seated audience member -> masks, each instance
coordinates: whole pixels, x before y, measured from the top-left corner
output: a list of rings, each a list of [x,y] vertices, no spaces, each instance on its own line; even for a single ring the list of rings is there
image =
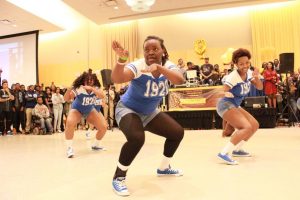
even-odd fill
[[[211,77],[213,82],[213,85],[222,85],[221,78],[221,73],[219,67],[218,63],[217,65],[216,63],[213,68],[213,72],[211,73],[213,73]]]
[[[34,112],[33,110],[34,115],[38,117],[40,121],[41,128],[44,134],[48,132],[47,131],[51,134],[53,132],[53,128],[52,123],[51,125],[52,119],[50,117],[50,113],[48,107],[44,104],[43,103],[43,99],[42,97],[38,97],[37,99],[37,103],[34,108]]]
[[[177,60],[179,61],[178,62],[177,66],[179,67],[180,71],[183,75],[185,77],[186,77],[186,73],[185,64],[182,58],[181,58]]]
[[[213,75],[213,65],[209,63],[209,58],[207,57],[203,60],[205,60],[205,62],[200,68],[200,73],[202,77],[204,85],[205,84],[211,84],[212,82],[211,76]]]

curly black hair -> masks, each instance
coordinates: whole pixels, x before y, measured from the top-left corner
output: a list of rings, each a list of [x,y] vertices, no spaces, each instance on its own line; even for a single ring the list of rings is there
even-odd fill
[[[245,56],[249,58],[247,59],[251,59],[251,54],[248,50],[243,48],[240,48],[236,50],[233,52],[232,59],[232,61],[235,65],[238,61],[238,59]]]
[[[94,73],[92,73],[92,69],[89,69],[87,73],[86,71],[82,73],[79,77],[75,79],[72,85],[74,88],[78,88],[82,85],[84,85],[84,82],[88,80],[91,80],[91,78],[94,82],[94,86],[101,87],[101,85],[98,79],[96,74]]]
[[[164,40],[157,36],[149,36],[145,39],[144,43],[145,45],[145,42],[152,39],[157,40],[160,42],[161,48],[162,48],[164,53],[162,57],[162,65],[164,65],[169,58],[169,55],[166,48],[164,44]]]

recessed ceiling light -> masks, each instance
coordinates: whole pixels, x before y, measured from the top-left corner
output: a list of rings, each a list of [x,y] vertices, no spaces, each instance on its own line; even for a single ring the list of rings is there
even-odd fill
[[[114,9],[117,10],[120,8],[117,6],[115,6]]]

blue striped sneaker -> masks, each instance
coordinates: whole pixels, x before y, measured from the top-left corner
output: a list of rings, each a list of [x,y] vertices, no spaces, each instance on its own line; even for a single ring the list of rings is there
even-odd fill
[[[112,183],[113,189],[115,193],[121,196],[129,196],[130,194],[127,188],[125,181],[125,177],[118,177],[115,179],[113,179]]]
[[[227,164],[230,165],[238,165],[238,162],[234,160],[231,159],[228,155],[229,154],[222,155],[220,152],[218,155],[218,159],[219,158]]]
[[[234,150],[232,153],[232,156],[235,157],[251,157],[251,154],[243,150],[237,150],[239,151]]]
[[[170,165],[169,168],[168,168],[164,170],[157,169],[157,176],[183,176],[183,171],[179,169],[172,169]]]

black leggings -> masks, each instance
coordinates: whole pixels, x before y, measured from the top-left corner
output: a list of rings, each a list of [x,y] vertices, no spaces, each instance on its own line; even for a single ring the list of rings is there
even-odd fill
[[[164,146],[164,150],[163,154],[167,157],[172,157],[176,151],[184,135],[184,130],[175,120],[165,113],[160,113],[153,118],[147,125],[145,129],[139,116],[133,113],[131,113],[124,116],[121,120],[119,126],[122,131],[127,139],[127,141],[122,147],[119,159],[120,164],[125,166],[129,166],[132,162],[140,150],[143,145],[145,141],[145,130],[149,131],[155,134],[165,137],[166,139]]]

